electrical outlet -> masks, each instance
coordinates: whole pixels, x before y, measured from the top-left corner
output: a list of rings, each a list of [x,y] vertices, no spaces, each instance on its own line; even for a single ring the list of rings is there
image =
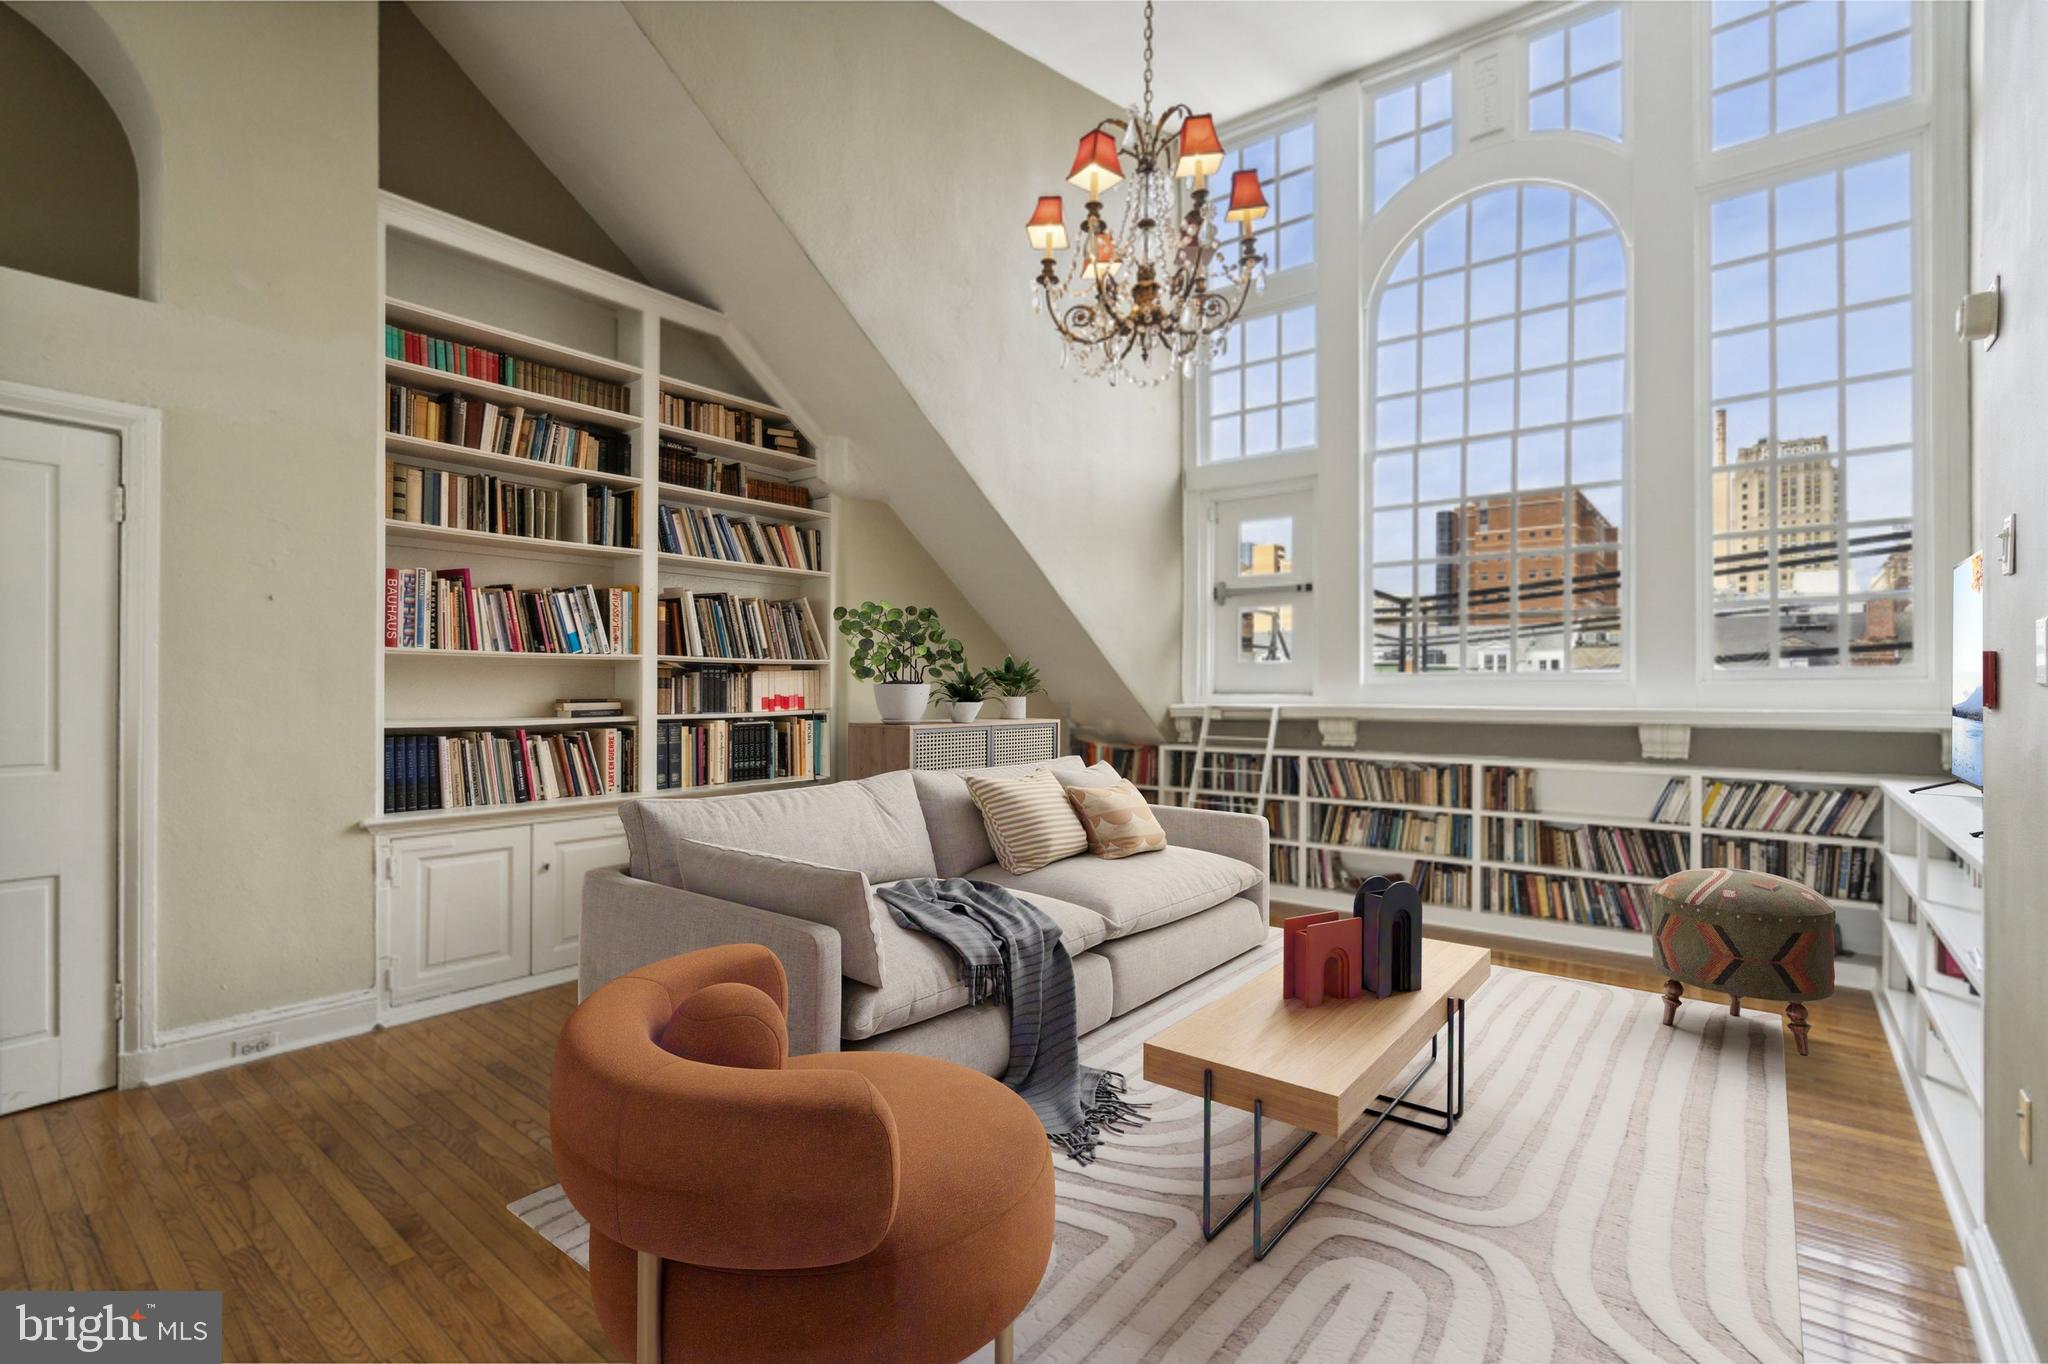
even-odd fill
[[[237,1060],[253,1058],[268,1052],[276,1045],[279,1039],[276,1031],[270,1031],[234,1039],[231,1043],[231,1056]]]
[[[2019,1134],[2018,1138],[2020,1154],[2025,1163],[2032,1164],[2032,1137],[2031,1132],[2032,1102],[2029,1093],[2025,1090],[2019,1090],[2016,1114],[2019,1124]]]

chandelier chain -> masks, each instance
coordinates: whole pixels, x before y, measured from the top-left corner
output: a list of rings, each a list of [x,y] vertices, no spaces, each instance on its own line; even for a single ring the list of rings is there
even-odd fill
[[[1143,110],[1148,120],[1152,109],[1153,63],[1153,16],[1154,8],[1152,0],[1146,0],[1144,7],[1144,65]]]

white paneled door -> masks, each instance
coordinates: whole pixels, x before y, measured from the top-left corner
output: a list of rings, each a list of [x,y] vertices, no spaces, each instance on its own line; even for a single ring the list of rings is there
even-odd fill
[[[116,1077],[117,726],[119,537],[116,506],[120,466],[119,439],[105,432],[0,414],[0,1114],[113,1085]]]

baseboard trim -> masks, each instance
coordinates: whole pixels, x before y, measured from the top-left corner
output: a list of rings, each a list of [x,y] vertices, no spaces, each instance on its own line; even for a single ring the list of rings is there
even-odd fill
[[[2039,1361],[2043,1357],[2034,1345],[2015,1292],[1987,1226],[1978,1226],[1964,1239],[1963,1246],[1967,1267],[1958,1270],[1958,1278],[1964,1281],[1964,1298],[1982,1359],[2004,1361]]]
[[[375,1023],[379,1028],[397,1026],[450,1012],[576,981],[580,968],[574,965],[542,973],[400,1004],[385,1004],[378,1011]]]
[[[265,1009],[160,1032],[154,1047],[120,1054],[116,1079],[121,1088],[159,1084],[366,1032],[377,1023],[377,998],[374,990],[364,990]],[[242,1035],[276,1033],[274,1042],[258,1054],[237,1057],[231,1046]]]

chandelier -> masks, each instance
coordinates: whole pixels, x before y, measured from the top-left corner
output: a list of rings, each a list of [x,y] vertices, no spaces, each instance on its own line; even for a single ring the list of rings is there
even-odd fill
[[[1067,181],[1088,195],[1078,235],[1063,275],[1057,254],[1069,248],[1062,195],[1041,196],[1026,229],[1032,248],[1044,256],[1032,291],[1033,311],[1047,313],[1063,341],[1062,365],[1073,362],[1087,375],[1147,385],[1160,383],[1178,369],[1186,376],[1225,348],[1225,331],[1240,314],[1250,294],[1264,288],[1265,262],[1254,244],[1252,223],[1268,212],[1256,170],[1236,170],[1224,218],[1241,226],[1235,261],[1220,246],[1206,180],[1220,169],[1225,154],[1211,117],[1179,104],[1153,115],[1153,4],[1146,0],[1143,100],[1083,135]],[[1119,227],[1111,231],[1101,200],[1116,186],[1123,186]],[[1187,210],[1179,214],[1177,181],[1188,181]],[[1118,153],[1130,156],[1133,169],[1127,179]]]

